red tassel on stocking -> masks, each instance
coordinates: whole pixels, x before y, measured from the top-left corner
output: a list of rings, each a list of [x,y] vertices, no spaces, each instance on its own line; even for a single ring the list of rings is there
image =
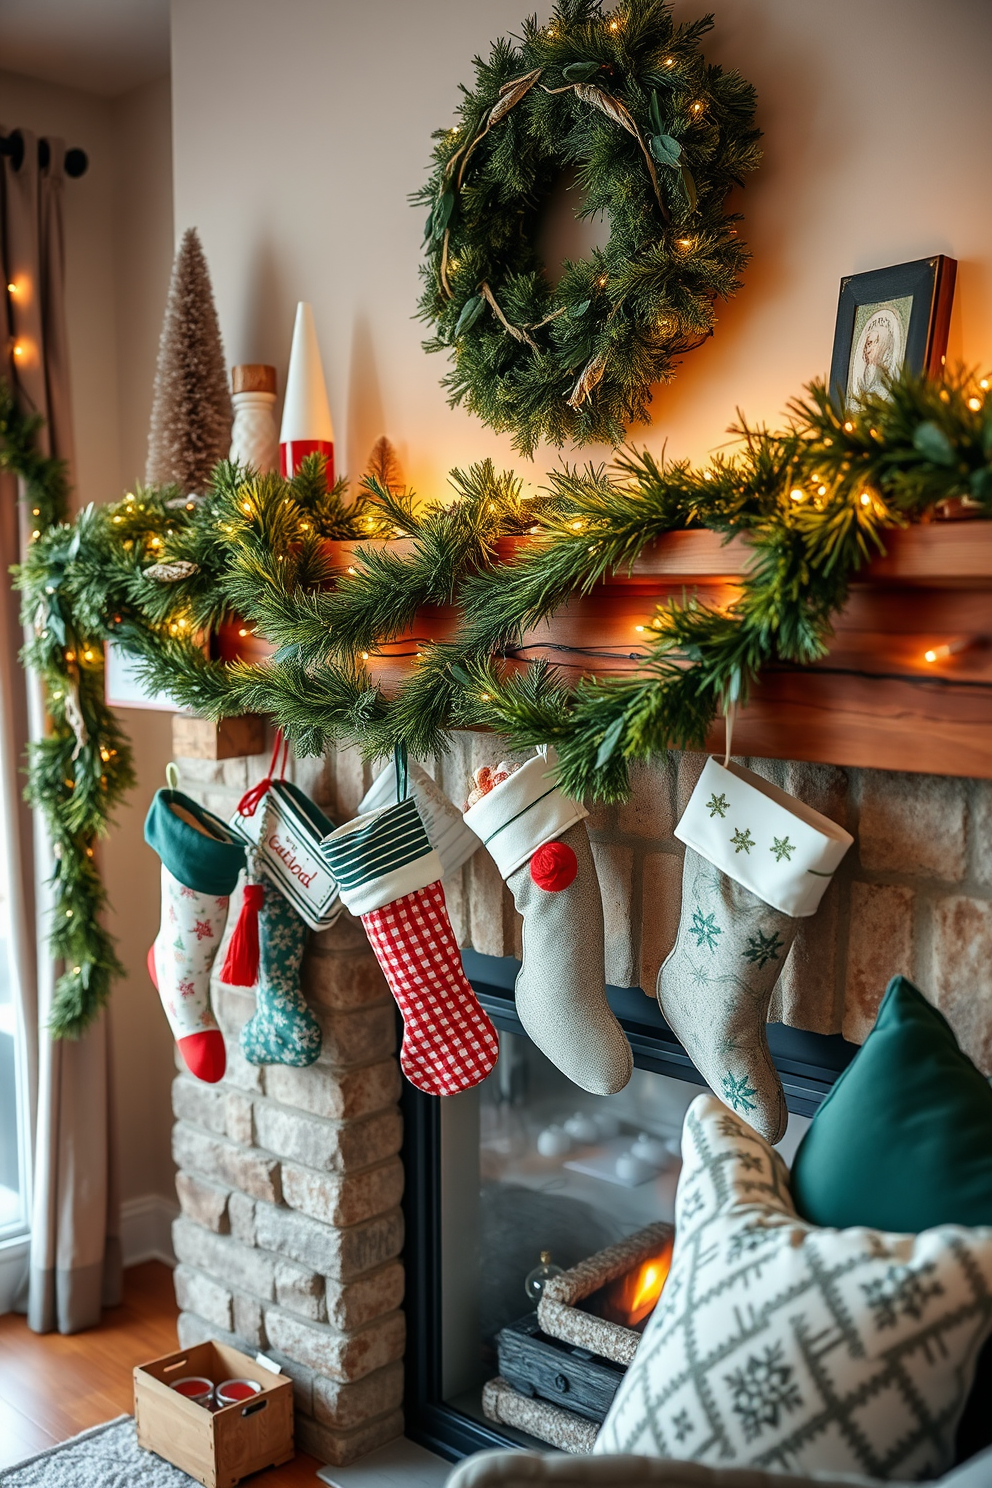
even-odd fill
[[[258,923],[259,911],[263,904],[265,891],[263,884],[247,884],[244,890],[242,908],[228,947],[227,954],[220,980],[227,985],[249,987],[257,982],[259,963],[259,932]]]

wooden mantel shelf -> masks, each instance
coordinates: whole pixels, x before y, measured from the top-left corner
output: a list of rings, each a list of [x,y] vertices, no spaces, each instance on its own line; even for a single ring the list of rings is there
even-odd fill
[[[734,725],[733,746],[736,754],[992,779],[992,521],[949,521],[916,526],[886,534],[886,552],[859,572],[847,605],[836,618],[830,655],[812,668],[774,668],[765,673]],[[555,663],[568,677],[635,675],[656,606],[694,594],[703,602],[724,606],[735,598],[750,557],[747,541],[700,530],[670,533],[638,558],[629,573],[615,574],[588,595],[580,596],[524,635],[515,655],[521,668],[540,657]],[[386,692],[394,691],[415,666],[416,642],[452,638],[460,617],[451,606],[421,610],[411,630],[380,645],[369,666]],[[336,563],[344,572],[363,543],[334,543]],[[500,557],[507,561],[529,541],[517,538],[500,543]],[[707,741],[712,750],[723,750],[722,722]],[[257,657],[271,649],[256,641]]]
[[[858,577],[858,583],[895,583],[951,586],[957,583],[978,584],[992,592],[992,521],[955,521],[918,525],[885,534],[886,554],[873,560]],[[698,579],[741,576],[746,570],[750,554],[746,539],[736,537],[726,542],[718,533],[701,530],[670,533],[637,559],[631,570],[631,578],[670,576]]]
[[[847,606],[837,617],[829,656],[813,668],[775,668],[766,673],[736,720],[732,745],[738,754],[910,771],[992,778],[992,521],[961,521],[919,525],[886,534],[886,551],[857,574]],[[724,604],[733,598],[751,555],[745,539],[723,542],[717,533],[692,531],[669,534],[638,560],[629,576],[611,582],[526,635],[524,642],[538,645],[526,655],[559,657],[545,648],[549,643],[633,648],[654,604],[694,591],[701,600]],[[709,748],[724,748],[723,723],[710,732]],[[636,671],[636,664],[612,663],[615,671]]]

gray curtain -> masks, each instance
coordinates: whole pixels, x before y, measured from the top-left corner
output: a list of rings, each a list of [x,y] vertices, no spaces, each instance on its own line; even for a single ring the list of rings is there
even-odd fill
[[[42,819],[23,804],[23,755],[28,738],[43,735],[45,722],[40,686],[19,668],[18,653],[22,640],[16,595],[4,584],[0,616],[0,780],[6,828],[0,848],[7,853],[13,972],[25,1040],[32,1159],[30,1264],[20,1300],[34,1331],[74,1332],[98,1323],[102,1307],[120,1301],[119,1197],[117,1187],[109,1022],[105,1011],[78,1042],[52,1041],[47,1032],[52,989],[60,968],[52,963],[45,941],[52,900],[47,886],[54,862]],[[72,478],[74,457],[64,294],[65,258],[63,218],[64,144],[50,138],[48,167],[40,171],[36,137],[23,129],[24,157],[18,170],[4,157],[0,214],[0,255],[5,284],[3,333],[4,373],[14,386],[22,411],[40,413],[46,421],[38,436],[43,450],[67,460]],[[6,476],[0,491],[0,563],[4,572],[21,556],[32,529],[32,514]]]

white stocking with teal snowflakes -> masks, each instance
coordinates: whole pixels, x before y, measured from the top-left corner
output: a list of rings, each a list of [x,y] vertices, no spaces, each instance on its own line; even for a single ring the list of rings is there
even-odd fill
[[[767,1045],[766,1018],[772,991],[792,944],[798,922],[773,909],[687,847],[683,875],[683,907],[677,942],[658,975],[658,995],[664,1016],[712,1090],[771,1143],[779,1141],[785,1132],[787,1113],[782,1087]]]
[[[714,1093],[770,1142],[780,1141],[785,1132],[788,1116],[782,1087],[767,1044],[766,1023],[772,992],[792,946],[800,918],[812,915],[852,839],[843,829],[750,771],[709,759],[675,834],[686,844],[680,924],[676,943],[658,975],[657,994],[664,1016]]]
[[[278,890],[266,881],[264,885],[264,901],[259,913],[259,963],[256,1012],[242,1029],[240,1040],[245,1059],[256,1065],[281,1064],[300,1067],[312,1064],[321,1052],[321,1030],[301,991],[300,970],[308,932],[307,926]]]

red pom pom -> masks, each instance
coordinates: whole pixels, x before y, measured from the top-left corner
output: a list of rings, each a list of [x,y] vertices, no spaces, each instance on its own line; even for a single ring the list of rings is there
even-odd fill
[[[553,841],[541,847],[535,852],[530,861],[530,871],[532,879],[538,887],[549,892],[559,892],[570,886],[577,874],[577,858],[571,847],[559,841]]]

